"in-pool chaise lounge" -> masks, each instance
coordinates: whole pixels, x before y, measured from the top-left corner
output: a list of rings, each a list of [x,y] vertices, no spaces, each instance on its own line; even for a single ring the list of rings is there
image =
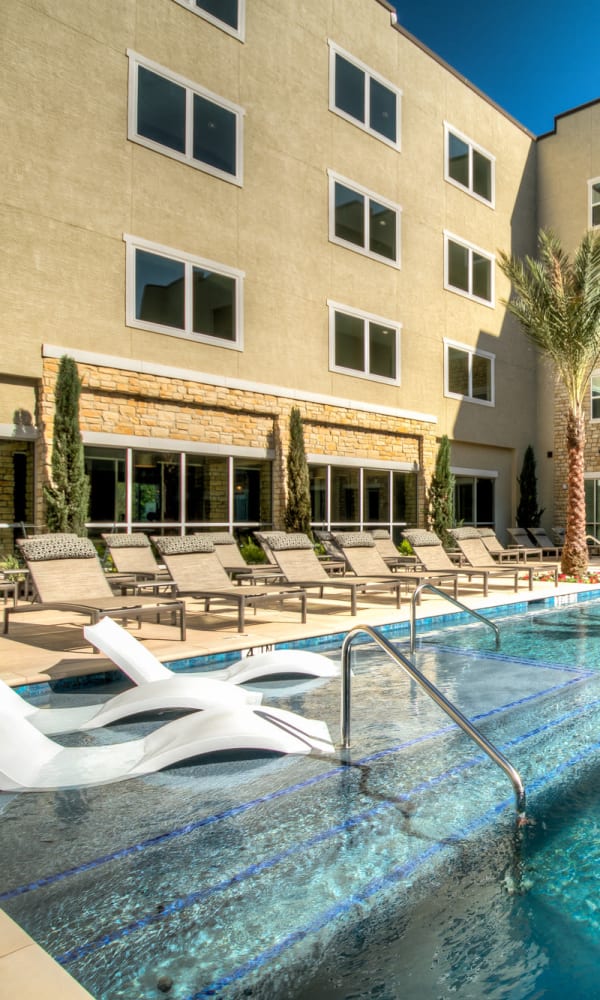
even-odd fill
[[[156,617],[167,613],[179,620],[180,638],[185,640],[185,602],[177,598],[140,596],[136,593],[115,595],[103,570],[93,544],[89,539],[72,534],[57,533],[37,536],[17,541],[27,564],[31,582],[36,594],[35,603],[4,607],[4,634],[8,632],[10,615],[45,610],[70,611],[86,615],[94,623],[103,615],[125,620],[132,619],[140,621],[150,615]]]
[[[190,678],[213,679],[238,685],[254,680],[283,676],[332,677],[340,675],[340,665],[321,654],[307,650],[281,649],[246,656],[227,667],[195,674],[188,672],[183,675]],[[141,685],[182,675],[176,674],[155,657],[151,651],[110,618],[103,618],[99,623],[84,627],[84,634],[91,643],[118,666],[135,683]]]
[[[329,753],[334,749],[325,723],[308,719],[280,710],[269,710],[269,715],[260,708],[240,706],[233,709],[214,708],[184,716],[162,726],[143,738],[113,745],[65,747],[50,739],[20,715],[0,710],[0,792],[35,792],[107,784],[155,772],[205,755],[234,750],[265,751],[284,754]]]

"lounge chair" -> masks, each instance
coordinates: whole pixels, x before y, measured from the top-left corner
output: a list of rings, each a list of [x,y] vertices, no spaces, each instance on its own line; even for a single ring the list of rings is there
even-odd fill
[[[233,535],[228,532],[209,532],[196,534],[210,541],[214,546],[217,557],[230,577],[234,580],[241,582],[276,583],[282,581],[282,575],[276,566],[268,566],[263,564],[249,565],[244,558]]]
[[[388,531],[384,529],[373,529],[369,532],[375,541],[375,546],[382,557],[388,568],[393,569],[410,566],[411,562],[415,563],[415,560],[405,556],[401,556]]]
[[[397,609],[401,607],[401,593],[403,582],[396,574],[390,574],[390,580],[380,581],[346,576],[330,577],[315,554],[312,543],[305,533],[261,532],[258,536],[261,543],[269,548],[286,580],[290,583],[295,583],[307,590],[318,589],[320,598],[324,598],[326,590],[346,594],[350,602],[350,612],[354,617],[357,613],[357,596],[379,595],[391,593],[395,596]]]
[[[437,535],[433,532],[417,529],[403,532],[404,537],[408,539],[418,559],[428,572],[434,573],[438,572],[455,573],[457,580],[461,579],[469,584],[480,579],[483,590],[483,596],[488,596],[490,577],[506,574],[498,566],[490,566],[488,555],[486,567],[474,568],[470,565],[465,565],[458,568],[451,560]],[[515,591],[519,583],[515,577]],[[513,571],[517,578],[519,571]]]
[[[463,527],[450,530],[469,566],[489,570],[491,576],[495,578],[513,575],[515,592],[518,592],[518,582],[521,574],[527,574],[529,590],[533,589],[533,577],[534,567],[525,564],[501,567],[497,565],[491,566],[489,553],[477,529],[473,527]],[[556,565],[545,564],[539,566],[539,571],[549,572],[553,569],[555,586],[558,586],[558,569]]]
[[[538,546],[525,528],[516,527],[514,528],[507,528],[507,532],[515,545],[542,553],[542,559],[548,557],[552,559],[558,558],[559,554],[559,549],[551,543],[548,548],[542,546]]]
[[[426,582],[438,586],[452,584],[454,596],[457,597],[457,576],[455,568],[451,566],[449,572],[441,571],[430,572],[428,566],[423,573],[412,568],[396,572],[392,571],[386,564],[383,558],[377,550],[374,539],[368,532],[333,532],[333,539],[339,546],[353,572],[362,577],[392,580],[395,579],[413,585],[413,589]]]
[[[129,574],[140,579],[167,583],[172,582],[166,568],[159,566],[154,556],[149,538],[144,532],[133,532],[131,533],[103,533],[101,537],[105,543],[116,570],[120,574]]]
[[[206,612],[215,604],[222,609],[223,604],[227,610],[233,604],[238,610],[238,632],[244,632],[246,608],[292,600],[299,601],[302,621],[306,623],[306,592],[295,586],[233,586],[226,571],[217,558],[214,545],[201,535],[157,536],[152,539],[176,584],[178,594],[204,601]]]
[[[556,546],[552,539],[548,535],[544,528],[538,527],[533,527],[528,530],[533,540],[535,545],[542,549],[543,553],[547,555],[553,552],[554,554],[553,558],[559,558],[562,552],[562,546]]]
[[[149,649],[109,618],[104,618],[95,625],[84,626],[84,634],[93,645],[109,658],[137,685],[149,685],[158,681],[167,681],[173,677],[184,676],[191,680],[213,679],[239,685],[249,681],[284,676],[332,677],[340,675],[340,665],[324,655],[307,650],[285,649],[273,650],[246,656],[227,667],[195,674],[190,672],[174,672],[157,659]]]
[[[11,615],[47,610],[76,612],[87,616],[91,622],[96,622],[103,616],[125,620],[140,620],[150,615],[157,616],[168,611],[179,623],[181,640],[185,640],[185,603],[180,599],[169,597],[150,597],[137,594],[114,595],[91,540],[71,534],[48,534],[17,540],[28,568],[31,582],[38,598],[32,603],[4,607],[4,635],[8,632]]]
[[[208,754],[234,750],[244,750],[299,754],[333,752],[333,746],[326,724],[317,720],[309,720],[288,711],[259,707],[240,706],[230,709],[216,707],[190,714],[167,723],[143,738],[112,745],[65,747],[51,740],[20,714],[0,709],[0,792],[43,791],[111,783],[151,773]]]
[[[516,545],[506,548],[500,542],[493,529],[485,527],[479,527],[477,531],[490,555],[499,562],[511,562],[520,561],[525,562],[529,559],[541,561],[542,557],[542,551],[535,548],[529,548],[524,546]]]

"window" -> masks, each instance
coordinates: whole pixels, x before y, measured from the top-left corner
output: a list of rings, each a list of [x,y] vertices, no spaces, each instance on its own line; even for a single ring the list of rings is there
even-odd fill
[[[444,232],[445,280],[444,287],[448,290],[461,294],[489,306],[493,306],[494,298],[494,256],[473,245],[460,240],[451,234]]]
[[[489,405],[495,405],[494,379],[495,356],[486,352],[482,352],[451,341],[445,340],[445,392],[446,396]]]
[[[130,71],[129,86],[129,118],[128,137],[133,141],[233,183],[242,185],[242,135],[243,109],[172,73],[128,50]]]
[[[328,301],[330,318],[330,369],[346,374],[355,375],[375,380],[399,384],[400,378],[400,325],[373,315],[356,311]]]
[[[242,296],[243,272],[139,239],[124,235],[127,248],[127,325],[183,337],[239,350],[243,348],[242,325]]]
[[[488,477],[483,473],[479,474],[467,475],[455,471],[455,515],[457,523],[475,526],[494,526],[494,502],[495,480],[497,474],[493,473]]]
[[[400,207],[329,171],[330,185],[329,195],[330,203],[330,240],[347,248],[396,266],[400,267],[400,223],[401,211]]]
[[[315,527],[330,530],[366,530],[376,527],[386,528],[393,535],[396,542],[400,541],[401,530],[408,524],[417,525],[417,474],[413,466],[406,462],[406,469],[394,469],[370,466],[357,459],[352,466],[347,459],[327,459],[318,464],[309,463],[309,472],[311,503],[311,522]]]
[[[593,421],[600,420],[600,374],[596,374],[591,376],[591,418]]]
[[[588,182],[589,194],[589,224],[590,228],[600,226],[600,178],[596,178]]]
[[[350,55],[330,42],[330,109],[395,148],[400,149],[400,109],[402,92]]]
[[[487,203],[493,207],[495,195],[495,158],[479,146],[446,123],[444,123],[445,139],[445,179],[469,192],[473,196]]]
[[[175,0],[180,4],[226,32],[241,40],[244,40],[245,0]]]

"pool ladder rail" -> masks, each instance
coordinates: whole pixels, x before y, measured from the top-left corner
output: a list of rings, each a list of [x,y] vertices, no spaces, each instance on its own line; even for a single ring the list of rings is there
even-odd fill
[[[425,692],[505,773],[512,783],[515,795],[518,824],[525,823],[526,801],[526,793],[520,774],[496,747],[488,741],[470,721],[422,674],[411,660],[392,645],[377,627],[366,625],[358,625],[349,630],[344,639],[342,646],[341,742],[344,749],[350,748],[351,708],[351,660],[350,653],[353,640],[360,632],[369,635]],[[413,621],[415,604],[418,597],[417,593],[426,587],[435,591],[475,617],[481,618],[496,630],[498,643],[497,626],[490,621],[431,585],[423,584],[414,592],[412,601]],[[414,623],[411,632],[411,653],[414,648]]]

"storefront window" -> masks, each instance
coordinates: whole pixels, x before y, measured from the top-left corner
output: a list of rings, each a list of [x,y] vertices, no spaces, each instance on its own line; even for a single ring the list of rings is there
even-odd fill
[[[271,517],[272,497],[271,465],[269,461],[253,461],[246,459],[234,459],[233,506],[233,523],[240,524],[250,523],[259,524],[269,523]]]
[[[132,518],[134,522],[171,522],[180,520],[180,457],[177,453],[137,452],[133,452],[133,467]]]
[[[191,522],[209,522],[226,524],[228,520],[228,458],[222,457],[188,455],[186,459],[186,521]]]
[[[122,523],[126,520],[125,454],[123,450],[97,447],[85,447],[85,470],[90,482],[90,504],[89,519],[93,522],[104,522],[108,524]]]

